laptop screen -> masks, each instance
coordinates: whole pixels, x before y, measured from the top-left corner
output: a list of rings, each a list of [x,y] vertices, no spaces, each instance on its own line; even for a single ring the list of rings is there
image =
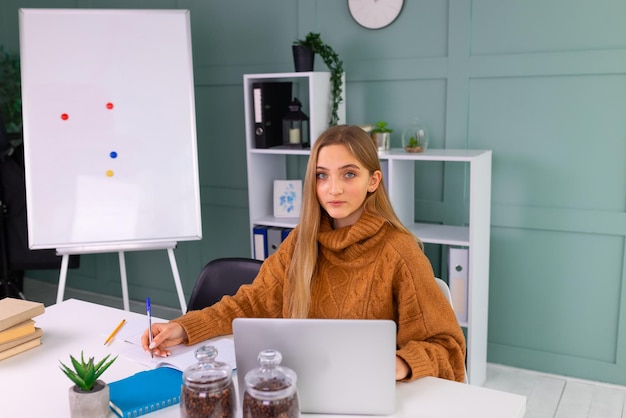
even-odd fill
[[[233,321],[233,331],[240,399],[239,406],[245,390],[245,375],[251,370],[259,367],[258,354],[265,349],[274,349],[282,354],[281,366],[292,369],[297,374],[297,389],[302,413],[390,415],[395,411],[395,373],[396,327],[395,322],[387,320],[303,319],[238,318]]]

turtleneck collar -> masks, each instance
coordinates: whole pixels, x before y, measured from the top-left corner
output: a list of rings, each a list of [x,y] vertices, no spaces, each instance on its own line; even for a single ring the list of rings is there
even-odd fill
[[[333,254],[347,261],[358,257],[363,253],[375,246],[380,245],[385,234],[377,234],[386,224],[386,220],[379,216],[364,212],[356,223],[352,225],[337,229],[332,229],[332,220],[326,213],[322,216],[318,241],[321,247],[320,250],[328,255]]]

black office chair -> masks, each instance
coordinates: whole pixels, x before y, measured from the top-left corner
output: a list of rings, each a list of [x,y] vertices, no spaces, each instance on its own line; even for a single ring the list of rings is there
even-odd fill
[[[262,261],[248,258],[220,258],[211,261],[206,264],[200,273],[188,302],[188,311],[194,310],[198,310],[211,305],[218,301],[225,295],[234,295],[241,285],[251,283],[257,275],[261,267]]]

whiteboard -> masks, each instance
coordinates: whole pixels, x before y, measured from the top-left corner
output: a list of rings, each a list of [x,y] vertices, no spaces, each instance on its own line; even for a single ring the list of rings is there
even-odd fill
[[[192,58],[189,12],[182,10],[21,9],[19,13],[27,209],[29,248],[34,249],[55,249],[108,247],[129,249],[166,242],[201,239],[201,225]]]

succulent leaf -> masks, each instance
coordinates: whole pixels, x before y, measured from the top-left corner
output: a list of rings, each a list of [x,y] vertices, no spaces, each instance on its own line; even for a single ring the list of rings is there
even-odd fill
[[[83,352],[81,352],[80,362],[70,354],[70,357],[73,369],[67,366],[62,362],[60,368],[72,382],[78,386],[82,391],[91,391],[93,388],[97,380],[104,372],[117,358],[117,356],[107,362],[110,356],[110,354],[104,357],[102,360],[95,364],[94,358],[90,357],[86,363]]]

